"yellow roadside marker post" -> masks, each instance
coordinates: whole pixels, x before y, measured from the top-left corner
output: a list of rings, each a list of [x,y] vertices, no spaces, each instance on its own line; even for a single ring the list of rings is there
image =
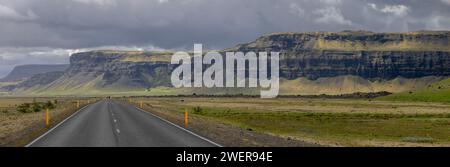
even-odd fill
[[[81,107],[80,106],[80,102],[81,101],[77,100],[77,108]]]
[[[188,113],[186,108],[184,114],[184,120],[185,126],[187,129],[188,125]]]
[[[143,102],[141,100],[140,102],[140,108],[144,107],[143,106]]]
[[[47,107],[45,115],[45,120],[46,128],[49,128],[49,110]]]

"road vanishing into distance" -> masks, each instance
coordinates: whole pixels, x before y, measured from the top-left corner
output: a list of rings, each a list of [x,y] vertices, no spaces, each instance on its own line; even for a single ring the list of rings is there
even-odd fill
[[[121,103],[108,99],[87,106],[81,109],[73,115],[26,146],[33,147],[139,147],[143,146],[154,147],[215,147],[219,145],[211,141],[178,126],[150,113],[141,110],[131,105]]]

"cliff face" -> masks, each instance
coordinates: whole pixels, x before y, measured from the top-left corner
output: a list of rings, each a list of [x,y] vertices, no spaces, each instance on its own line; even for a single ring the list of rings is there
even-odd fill
[[[285,78],[292,79],[300,77],[306,77],[310,79],[315,79],[323,77],[331,77],[345,75],[354,75],[369,79],[392,79],[397,77],[416,78],[427,76],[450,76],[450,57],[449,52],[433,51],[300,51],[302,52],[288,53],[283,54],[280,64],[280,76]]]
[[[75,85],[81,85],[93,78],[97,78],[100,80],[94,86],[103,88],[108,87],[119,87],[140,88],[144,88],[160,86],[170,86],[170,72],[171,66],[169,62],[151,62],[144,61],[140,62],[124,61],[124,59],[129,57],[131,53],[123,52],[93,51],[95,52],[90,52],[78,53],[71,56],[70,61],[71,65],[67,70],[64,76],[58,80],[67,80],[74,77],[76,79],[70,84]],[[138,53],[138,55],[146,56],[143,53]],[[146,55],[150,57],[153,55]]]
[[[280,52],[280,71],[282,77],[290,79],[294,79],[300,77],[306,77],[310,79],[315,79],[323,77],[332,77],[344,75],[355,75],[365,78],[392,79],[396,77],[416,78],[427,76],[446,76],[450,75],[450,45],[449,40],[450,36],[450,32],[425,32],[403,33],[382,33],[360,32],[344,32],[340,33],[293,33],[273,34],[264,36],[253,42],[242,44],[227,50],[230,51],[241,51],[245,52],[250,51],[275,51]]]

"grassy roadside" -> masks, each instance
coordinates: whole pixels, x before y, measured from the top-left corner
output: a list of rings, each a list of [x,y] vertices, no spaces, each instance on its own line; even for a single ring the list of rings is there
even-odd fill
[[[50,98],[41,97],[37,98],[0,98],[0,110],[5,111],[0,113],[0,146],[4,146],[8,147],[15,146],[23,146],[29,143],[35,138],[39,136],[72,114],[80,108],[88,104],[96,101],[96,99],[80,98]],[[16,106],[24,103],[28,103],[34,101],[43,102],[57,99],[58,103],[55,108],[49,111],[50,119],[50,127],[45,127],[45,111],[28,113],[23,113],[16,111]],[[77,106],[76,101],[80,102],[79,108]]]
[[[145,104],[155,109],[181,117],[186,108],[193,118],[205,119],[219,123],[233,126],[245,131],[260,133],[314,143],[336,146],[450,146],[450,105],[435,103],[410,103],[355,100],[305,99],[274,99],[270,100],[246,98],[173,98],[160,98],[134,99],[144,101]]]

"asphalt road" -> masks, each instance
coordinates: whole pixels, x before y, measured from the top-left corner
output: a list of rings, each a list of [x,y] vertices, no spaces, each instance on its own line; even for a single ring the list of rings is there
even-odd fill
[[[218,145],[200,136],[175,125],[152,114],[139,110],[133,106],[124,104],[111,100],[103,100],[90,105],[80,110],[58,126],[36,139],[26,146],[35,147],[128,147],[126,146],[135,147],[145,146],[154,147],[214,147]]]

